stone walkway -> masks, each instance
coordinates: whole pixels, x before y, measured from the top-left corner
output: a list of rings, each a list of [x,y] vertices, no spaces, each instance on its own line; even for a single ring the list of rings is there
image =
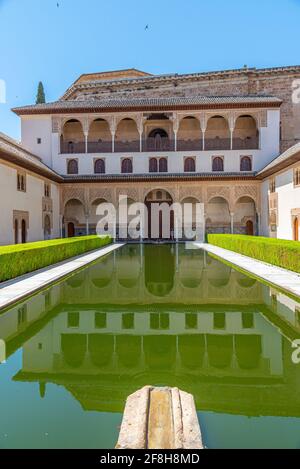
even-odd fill
[[[62,262],[27,274],[12,280],[0,284],[0,310],[9,306],[25,297],[30,295],[81,268],[123,246],[125,244],[113,244]]]
[[[300,275],[294,272],[248,257],[210,244],[198,243],[193,243],[198,247],[203,249],[253,274],[270,283],[295,295],[300,297]]]

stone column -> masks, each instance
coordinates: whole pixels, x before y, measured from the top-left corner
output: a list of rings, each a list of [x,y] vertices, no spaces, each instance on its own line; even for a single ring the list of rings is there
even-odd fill
[[[257,213],[257,227],[256,229],[258,237],[261,233],[261,214],[259,213]]]
[[[86,235],[89,235],[89,215],[86,215]]]
[[[60,237],[63,238],[63,215],[60,215]]]
[[[203,113],[200,117],[200,124],[202,136],[202,149],[204,152],[205,148],[205,136],[207,125],[207,116],[204,114]]]
[[[84,134],[85,140],[85,152],[87,155],[88,151],[88,133],[86,133]]]
[[[236,116],[234,114],[230,114],[228,120],[230,132],[230,148],[232,151],[233,147],[233,135],[235,127],[236,120]]]
[[[144,118],[142,114],[138,116],[137,121],[136,121],[139,134],[139,138],[140,152],[144,151],[143,150],[143,141],[144,123]]]
[[[177,136],[179,128],[180,122],[176,113],[174,113],[172,119],[171,119],[173,123],[174,141],[174,151],[177,151]]]
[[[115,116],[114,116],[110,118],[109,125],[111,134],[112,142],[112,153],[116,152],[115,151],[115,136],[117,128],[117,122]]]
[[[231,221],[231,234],[235,233],[234,232],[234,213],[232,212],[230,213]]]
[[[85,142],[85,153],[88,153],[88,145],[89,127],[89,121],[88,117],[86,117],[83,122],[83,130]]]

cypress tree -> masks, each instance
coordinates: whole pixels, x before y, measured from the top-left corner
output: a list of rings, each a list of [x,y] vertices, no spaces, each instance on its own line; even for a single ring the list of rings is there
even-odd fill
[[[40,80],[38,87],[38,89],[36,99],[36,104],[42,104],[46,102],[45,98],[45,94],[43,84]]]

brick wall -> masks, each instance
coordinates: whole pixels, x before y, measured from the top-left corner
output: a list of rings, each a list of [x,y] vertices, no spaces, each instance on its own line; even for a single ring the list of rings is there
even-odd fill
[[[282,67],[284,68],[257,70],[253,69],[189,76],[175,76],[161,79],[153,77],[148,81],[117,84],[99,84],[99,88],[77,90],[69,96],[69,99],[86,99],[90,97],[109,98],[170,97],[174,96],[215,95],[219,96],[234,95],[270,95],[282,99],[283,103],[281,109],[281,123],[282,133],[281,150],[283,151],[300,141],[300,104],[292,104],[292,84],[294,79],[300,79],[300,67]]]

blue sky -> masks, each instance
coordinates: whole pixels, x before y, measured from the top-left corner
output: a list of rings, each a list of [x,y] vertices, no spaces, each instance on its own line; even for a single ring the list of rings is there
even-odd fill
[[[300,11],[300,0],[153,0],[149,1],[135,0],[0,0],[0,79],[5,80],[7,89],[6,104],[0,104],[0,130],[16,138],[20,137],[19,121],[9,108],[34,102],[38,81],[43,80],[48,101],[56,100],[79,75],[85,73],[134,67],[153,73],[182,73],[237,68],[246,64],[250,67],[264,67],[300,64],[300,43],[299,39]],[[144,29],[148,23],[149,29]]]

